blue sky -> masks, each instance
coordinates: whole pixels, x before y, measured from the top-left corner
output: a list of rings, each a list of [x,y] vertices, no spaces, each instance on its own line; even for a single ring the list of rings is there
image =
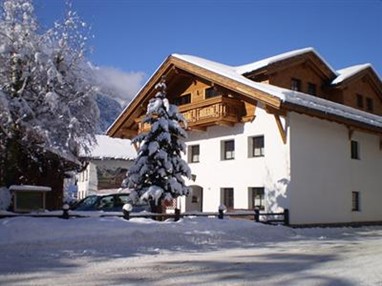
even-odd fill
[[[72,0],[73,7],[92,28],[94,38],[90,43],[94,52],[88,57],[95,65],[115,68],[122,72],[143,72],[146,78],[151,75],[167,56],[173,53],[190,54],[231,65],[239,65],[248,63],[281,53],[305,47],[314,47],[334,69],[340,69],[354,64],[371,63],[382,78],[382,0],[269,0],[265,1],[247,0],[183,0]],[[35,6],[40,23],[44,26],[49,26],[53,20],[61,18],[65,9],[64,0],[34,0]]]

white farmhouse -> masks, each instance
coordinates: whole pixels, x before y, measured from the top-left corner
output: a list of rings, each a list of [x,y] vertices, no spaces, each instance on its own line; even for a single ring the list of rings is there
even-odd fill
[[[246,65],[234,67],[187,55],[171,55],[162,64],[108,130],[109,137],[132,138],[146,127],[140,123],[149,99],[155,95],[154,85],[165,75],[168,87],[167,93],[170,101],[177,105],[188,121],[187,158],[195,180],[190,183],[193,191],[192,195],[178,202],[183,211],[217,211],[219,205],[223,203],[230,209],[248,209],[259,208],[267,212],[279,211],[287,208],[290,212],[291,225],[369,222],[382,222],[382,189],[380,181],[382,166],[382,88],[381,79],[370,64],[355,66],[336,71],[311,47],[279,55]]]
[[[77,174],[77,186],[78,192],[77,196],[79,200],[90,194],[106,192],[115,192],[121,185],[122,180],[125,178],[127,170],[132,164],[132,162],[136,156],[136,149],[131,145],[131,141],[127,139],[112,138],[105,135],[97,135],[96,138],[97,142],[91,150],[89,154],[82,154],[82,157],[88,161],[86,168],[81,172]]]

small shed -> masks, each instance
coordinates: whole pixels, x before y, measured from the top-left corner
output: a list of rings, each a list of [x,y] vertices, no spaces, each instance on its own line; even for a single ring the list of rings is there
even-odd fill
[[[21,212],[40,211],[46,209],[46,193],[52,191],[51,187],[42,186],[26,185],[12,185],[9,189],[13,196],[13,211],[17,212]]]

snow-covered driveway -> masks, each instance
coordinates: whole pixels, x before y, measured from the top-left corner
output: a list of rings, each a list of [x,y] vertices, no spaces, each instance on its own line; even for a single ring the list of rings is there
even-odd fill
[[[382,285],[382,227],[293,229],[280,226],[268,226],[244,220],[205,218],[186,218],[178,222],[158,222],[142,219],[124,220],[120,218],[94,218],[65,220],[53,218],[13,218],[0,220],[0,285],[255,285]]]

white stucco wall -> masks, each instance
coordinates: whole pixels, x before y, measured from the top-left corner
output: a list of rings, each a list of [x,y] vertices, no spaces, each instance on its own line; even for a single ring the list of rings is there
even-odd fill
[[[382,188],[380,184],[380,170],[382,170],[382,153],[379,136],[367,133],[356,131],[352,133],[352,140],[358,141],[360,145],[360,160],[351,159],[349,132],[346,126],[295,113],[289,113],[290,128],[291,180],[287,190],[290,203],[291,223],[296,224],[323,223],[336,223],[376,221],[382,221],[382,209],[379,204],[382,200]],[[352,191],[360,192],[361,211],[352,211]]]
[[[203,211],[217,211],[221,201],[220,194],[221,188],[234,188],[234,209],[249,209],[248,190],[249,187],[264,187],[266,197],[273,199],[266,201],[266,210],[280,211],[280,207],[288,207],[288,202],[285,196],[285,182],[289,182],[289,163],[288,144],[284,144],[281,136],[279,132],[273,115],[266,113],[262,107],[258,106],[256,110],[256,117],[254,121],[243,124],[237,124],[233,127],[219,126],[210,127],[204,132],[190,132],[187,141],[187,145],[200,145],[200,163],[189,163],[192,173],[196,175],[196,180],[190,185],[197,185],[203,187]],[[248,158],[248,137],[264,135],[265,141],[265,157]],[[221,140],[235,139],[235,160],[221,160]],[[184,209],[184,199],[182,202],[182,209]],[[187,159],[187,155],[183,158]]]
[[[97,193],[98,189],[98,185],[97,168],[100,168],[112,170],[122,168],[128,169],[132,165],[133,161],[132,160],[112,159],[106,159],[102,160],[98,159],[93,159],[88,165],[86,169],[82,172],[77,175],[78,198],[80,199],[85,197],[91,194]]]
[[[90,162],[89,163],[85,170],[84,170],[80,173],[78,173],[77,177],[78,199],[81,199],[92,193],[96,192],[98,183],[97,176],[96,166],[94,163]]]
[[[290,112],[284,122],[287,132],[287,144],[283,143],[273,115],[267,113],[260,105],[256,111],[256,117],[253,122],[237,124],[233,127],[219,126],[210,127],[204,132],[190,132],[187,145],[200,145],[200,162],[188,164],[197,179],[189,184],[203,187],[203,211],[216,211],[221,202],[221,188],[234,188],[234,209],[247,209],[249,205],[248,187],[265,187],[266,211],[280,211],[284,208],[290,209],[290,219],[292,224],[337,223],[382,221],[382,209],[380,205],[382,198],[382,188],[379,182],[380,170],[382,170],[382,153],[379,135],[355,131],[351,134],[352,139],[359,142],[361,160],[355,160],[350,158],[350,146],[349,131],[347,127],[330,121]],[[264,135],[265,141],[265,157],[248,158],[248,137]],[[221,140],[235,139],[235,160],[221,160]],[[352,211],[352,195],[353,191],[360,192],[360,211]],[[185,199],[181,200],[181,209],[185,210]]]

